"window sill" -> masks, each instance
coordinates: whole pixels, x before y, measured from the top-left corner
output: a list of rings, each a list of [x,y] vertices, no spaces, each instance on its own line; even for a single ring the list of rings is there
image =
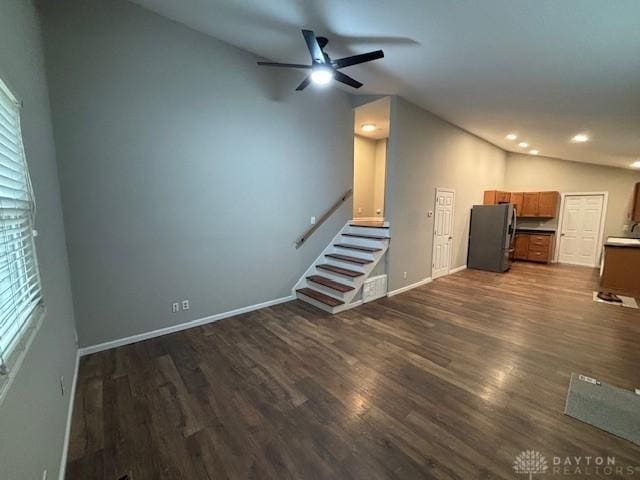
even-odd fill
[[[6,365],[8,369],[8,373],[0,376],[0,406],[1,406],[14,380],[17,376],[21,366],[41,326],[46,315],[46,307],[40,306],[33,312],[32,317],[28,322],[27,330],[23,335],[20,344],[7,360]]]

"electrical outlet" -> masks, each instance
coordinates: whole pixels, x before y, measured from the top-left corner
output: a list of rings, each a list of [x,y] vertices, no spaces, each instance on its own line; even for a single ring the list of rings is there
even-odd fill
[[[76,346],[79,344],[79,339],[78,335],[77,330],[74,329],[74,338]]]
[[[310,219],[310,223],[311,225],[315,225],[316,223],[316,217],[314,216],[313,215]]]
[[[173,303],[172,304],[172,313],[178,313],[180,310],[180,304],[179,302],[175,302]]]
[[[182,310],[189,310],[190,308],[190,304],[188,299],[184,299],[186,300],[182,300],[181,304],[182,308]]]
[[[42,480],[47,480],[47,475],[48,473],[46,468],[44,471],[43,469]]]
[[[64,376],[61,376],[60,379],[60,388],[62,397],[64,397],[65,393],[64,380]]]
[[[407,272],[403,272],[403,278],[406,279],[407,279]]]

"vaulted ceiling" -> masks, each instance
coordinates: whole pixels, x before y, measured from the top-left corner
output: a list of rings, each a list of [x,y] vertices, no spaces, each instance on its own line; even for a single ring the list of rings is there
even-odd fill
[[[273,61],[307,63],[309,58],[299,29],[308,28],[331,39],[326,51],[335,58],[379,48],[385,49],[385,58],[369,64],[348,68],[344,70],[366,84],[358,93],[399,94],[451,122],[507,150],[526,152],[533,147],[546,156],[625,167],[640,159],[640,0],[302,0],[133,0],[146,8]],[[576,133],[587,133],[591,141],[579,144],[569,141]],[[509,141],[504,137],[511,132],[518,134],[518,141]],[[518,147],[519,140],[531,145],[525,149]]]

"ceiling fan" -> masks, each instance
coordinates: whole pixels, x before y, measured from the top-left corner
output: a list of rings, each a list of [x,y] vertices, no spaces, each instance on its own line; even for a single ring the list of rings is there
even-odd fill
[[[384,57],[383,51],[379,50],[333,60],[323,51],[328,42],[327,37],[316,37],[313,31],[309,30],[301,30],[311,56],[312,61],[311,65],[281,63],[273,62],[256,62],[262,66],[283,67],[287,68],[310,69],[311,71],[296,89],[298,91],[305,89],[311,81],[320,85],[328,84],[333,79],[356,89],[362,87],[362,83],[343,73],[339,69],[379,59]]]

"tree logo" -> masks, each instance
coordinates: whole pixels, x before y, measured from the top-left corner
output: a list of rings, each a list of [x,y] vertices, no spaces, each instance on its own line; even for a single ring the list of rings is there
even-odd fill
[[[532,450],[528,450],[520,453],[516,458],[513,465],[514,471],[519,474],[529,474],[529,480],[533,480],[533,475],[542,474],[546,472],[548,468],[546,459],[540,452]]]

